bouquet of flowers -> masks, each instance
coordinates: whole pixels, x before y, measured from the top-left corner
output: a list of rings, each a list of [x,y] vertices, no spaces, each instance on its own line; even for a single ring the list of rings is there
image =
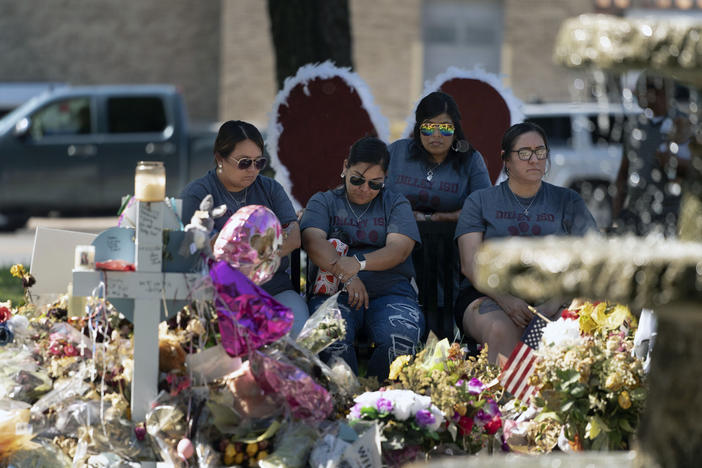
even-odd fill
[[[372,392],[367,392],[355,398],[356,404],[351,408],[348,418],[352,426],[363,421],[378,421],[381,425],[382,436],[381,443],[384,462],[392,466],[398,466],[404,462],[414,459],[421,453],[431,450],[440,440],[439,432],[442,428],[444,417],[442,413],[431,401],[430,397],[420,395],[410,390],[383,390]]]
[[[338,304],[338,292],[324,302],[312,315],[306,322],[303,328],[296,339],[297,343],[303,346],[315,354],[320,352],[336,341],[344,338],[346,331],[346,323],[341,314]]]
[[[623,309],[604,305],[586,306],[582,309],[578,321],[562,318],[546,326],[537,354],[540,358],[536,365],[531,383],[542,387],[535,403],[557,417],[564,425],[565,436],[574,450],[591,449],[626,449],[630,447],[629,441],[635,430],[646,398],[645,375],[641,361],[632,354],[633,341],[626,330],[618,331],[626,315]],[[583,324],[592,334],[584,333]]]
[[[446,417],[446,430],[441,434],[444,442],[458,444],[461,450],[474,454],[483,448],[492,446],[495,439],[501,436],[498,432],[502,425],[502,419],[497,403],[501,396],[497,378],[499,371],[498,367],[488,364],[486,347],[477,357],[467,357],[458,343],[448,344],[448,340],[437,341],[431,334],[425,348],[414,357],[408,356],[400,356],[391,364],[390,379],[400,381],[392,386],[399,388],[407,388],[419,393],[428,395]]]

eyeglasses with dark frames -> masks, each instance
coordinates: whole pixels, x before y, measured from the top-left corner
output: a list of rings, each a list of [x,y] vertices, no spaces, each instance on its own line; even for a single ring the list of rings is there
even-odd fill
[[[358,176],[350,176],[349,181],[352,185],[357,186],[361,186],[367,182],[370,189],[377,191],[384,187],[384,182],[380,182],[366,179],[362,177]]]
[[[517,150],[511,151],[517,153],[519,159],[523,161],[528,161],[531,159],[532,155],[536,155],[537,160],[543,160],[548,158],[549,150],[545,147],[540,147],[535,149],[527,148],[521,148]]]

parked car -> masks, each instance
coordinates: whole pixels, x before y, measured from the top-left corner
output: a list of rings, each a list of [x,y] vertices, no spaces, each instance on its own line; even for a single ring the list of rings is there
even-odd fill
[[[184,101],[176,87],[168,85],[123,85],[109,86],[59,87],[40,94],[0,119],[0,214],[0,223],[6,229],[21,226],[31,216],[51,213],[86,214],[116,213],[122,196],[134,191],[134,172],[138,160],[164,161],[167,177],[167,195],[176,196],[188,181],[205,173],[212,164],[212,150],[217,131],[210,128],[193,132],[189,127]]]
[[[522,109],[525,115],[525,120],[534,122],[543,127],[547,134],[551,148],[551,165],[544,179],[556,185],[572,188],[583,196],[599,227],[604,228],[610,226],[612,220],[611,209],[611,184],[615,181],[622,156],[622,140],[626,119],[641,112],[640,108],[626,108],[620,104],[608,103],[547,103],[523,105]]]

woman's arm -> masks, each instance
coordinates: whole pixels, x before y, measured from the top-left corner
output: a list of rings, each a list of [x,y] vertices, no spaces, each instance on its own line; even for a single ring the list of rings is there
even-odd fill
[[[294,250],[301,246],[301,239],[299,225],[297,221],[293,221],[284,229],[285,237],[282,245],[280,249],[280,256],[282,257],[286,256]]]
[[[314,264],[326,271],[336,274],[333,270],[334,264],[336,264],[339,258],[338,254],[335,248],[327,239],[327,233],[321,229],[312,227],[307,227],[302,233],[302,243],[307,254]]]
[[[429,221],[439,222],[444,221],[450,221],[454,222],[458,221],[461,210],[460,209],[452,212],[435,212],[429,216]]]
[[[392,268],[403,262],[411,253],[415,245],[415,241],[406,235],[398,233],[389,233],[386,237],[386,242],[385,246],[371,252],[365,253],[366,265],[366,270],[371,271],[384,271]],[[352,256],[342,256],[334,266],[333,274],[340,274],[347,279],[357,274],[360,269],[360,264],[358,260]]]
[[[475,256],[483,241],[483,232],[470,232],[459,236],[458,242],[460,257],[461,271],[476,289],[475,272]],[[532,312],[528,308],[528,304],[521,299],[509,294],[502,294],[486,293],[487,296],[492,298],[517,326],[524,327],[528,324],[533,316]]]

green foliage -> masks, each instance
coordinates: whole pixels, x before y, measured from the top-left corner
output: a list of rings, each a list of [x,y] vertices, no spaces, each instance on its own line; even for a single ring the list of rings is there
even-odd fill
[[[20,306],[24,304],[24,292],[21,280],[11,275],[9,265],[0,267],[0,302],[11,300],[14,307]]]

